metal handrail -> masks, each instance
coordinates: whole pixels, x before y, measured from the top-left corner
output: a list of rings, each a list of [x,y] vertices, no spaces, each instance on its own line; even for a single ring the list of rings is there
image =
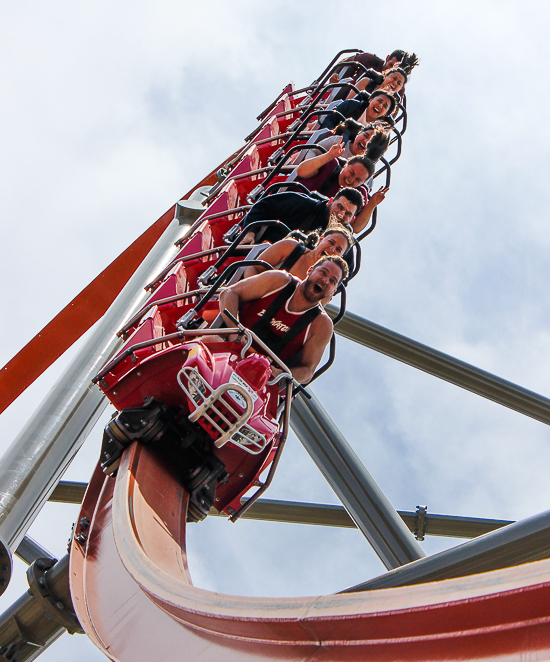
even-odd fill
[[[388,188],[390,186],[391,178],[391,169],[390,164],[383,156],[379,160],[383,162],[384,166],[377,171],[373,176],[373,180],[380,175],[385,171],[386,173],[386,179],[385,188]]]
[[[142,319],[145,314],[154,307],[163,305],[198,296],[205,291],[206,288],[202,288],[154,301],[147,304],[127,322],[123,328],[118,331],[116,335],[125,340],[128,336],[128,331],[138,322]]]
[[[348,87],[352,89],[356,94],[360,94],[360,90],[352,83],[348,82],[339,82],[337,83],[331,83],[325,86],[318,92],[316,96],[312,94],[312,100],[308,109],[308,110],[312,107],[326,94],[327,90],[335,88],[344,88]]]
[[[388,162],[392,165],[399,159],[401,155],[402,145],[402,138],[401,134],[394,125],[389,128],[396,134],[394,138],[390,140],[389,147],[395,142],[397,142],[397,152],[394,158]]]
[[[234,522],[247,511],[262,494],[267,490],[271,483],[276,470],[287,438],[290,425],[290,416],[293,385],[293,380],[288,380],[286,385],[285,402],[285,408],[283,416],[283,425],[276,452],[270,467],[268,474],[265,481],[255,493],[234,513],[230,516],[229,521]]]
[[[326,115],[339,115],[343,122],[346,118],[340,113],[334,109],[330,110],[323,109],[321,110],[314,110],[310,112],[305,114],[302,119],[298,126],[287,140],[284,145],[277,150],[278,154],[282,155],[288,147],[297,137],[301,132],[301,131],[310,119],[315,116]]]
[[[356,239],[357,242],[360,242],[374,230],[376,226],[378,209],[379,208],[375,207],[371,216],[370,222],[370,226],[359,235]]]
[[[395,124],[397,124],[397,122],[402,121],[403,123],[403,127],[401,132],[400,132],[402,136],[406,132],[407,126],[407,112],[405,107],[402,103],[398,101],[397,106],[401,109],[402,113],[399,117],[395,119]]]
[[[335,359],[336,338],[334,332],[333,332],[331,336],[329,350],[329,357],[326,363],[320,368],[316,371],[307,385],[309,386],[315,380],[325,372],[331,367]]]
[[[261,113],[257,116],[256,121],[262,121],[267,115],[277,104],[285,94],[283,90],[275,100]],[[312,89],[312,85],[298,89],[286,94],[287,94],[289,98],[308,91]]]
[[[219,253],[225,250],[225,246],[215,247],[216,248],[209,249],[190,255],[183,256],[175,260],[162,270],[155,280],[150,282],[144,289],[149,290],[153,290],[176,265],[197,260],[202,257],[205,257]]]
[[[236,181],[257,175],[260,175],[267,172],[270,172],[274,166],[266,166],[261,168],[243,173],[231,176],[229,175],[219,182],[219,183],[211,192],[208,197],[204,199],[204,204],[208,205],[218,194],[220,189],[229,181]]]
[[[331,69],[341,55],[348,53],[363,53],[364,51],[357,49],[344,49],[339,52],[332,60],[319,77],[317,82],[323,78]],[[356,63],[359,64],[361,63]]]
[[[297,188],[308,195],[312,192],[301,183],[297,181],[283,181],[281,182],[277,182],[271,185],[263,192],[258,201],[271,194],[276,189],[284,187]]]
[[[273,269],[273,267],[263,260],[244,260],[230,264],[216,280],[196,305],[185,314],[187,315],[192,312],[196,315],[212,298],[221,285],[226,280],[236,271],[244,266],[261,266],[267,269]]]
[[[311,145],[305,144],[295,145],[285,154],[280,159],[273,170],[266,178],[261,184],[265,191],[266,184],[267,185],[277,176],[284,166],[285,162],[296,152],[307,150],[311,150]],[[318,148],[322,150],[322,153],[327,153],[327,150],[323,147],[319,145]],[[296,166],[293,167],[296,169]]]
[[[229,209],[209,215],[205,216],[201,216],[199,226],[202,222],[224,217],[234,213],[236,214],[244,211],[248,211],[252,205],[244,205]],[[176,242],[175,241],[175,246],[179,247],[183,245],[190,237],[186,236]]]
[[[336,338],[333,330],[330,341],[329,357],[326,363],[314,373],[313,378],[308,382],[308,386],[331,367],[335,359],[336,347]],[[345,313],[347,296],[346,295],[346,286],[342,283],[338,290],[341,296],[340,307],[339,312],[333,320],[333,327],[339,322]]]
[[[238,248],[243,248],[240,244],[252,227],[268,226],[269,227],[282,227],[290,232],[290,229],[283,223],[277,220],[273,220],[269,221],[256,221],[250,224],[247,228],[242,230],[232,243],[228,247],[216,263],[212,265],[215,270],[219,269],[226,260],[233,255]],[[250,249],[250,245],[246,245],[246,248]]]
[[[225,169],[229,168],[230,170],[241,159],[252,144],[257,146],[282,140],[291,135],[292,132],[286,132],[258,140],[254,141],[252,139],[257,132],[256,130],[240,151],[235,153],[235,156],[225,164]],[[314,132],[304,132],[303,136],[310,136]],[[223,179],[225,182],[225,177]]]

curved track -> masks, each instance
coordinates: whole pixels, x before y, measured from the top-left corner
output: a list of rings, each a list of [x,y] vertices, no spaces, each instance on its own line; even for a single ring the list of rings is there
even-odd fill
[[[78,617],[91,640],[112,659],[120,662],[159,659],[170,661],[184,658],[207,662],[271,658],[296,661],[361,660],[546,660],[550,654],[550,561],[541,561],[505,570],[417,586],[328,596],[279,599],[242,597],[209,592],[192,586],[185,551],[186,494],[176,478],[151,449],[135,443],[126,453],[116,481],[96,470],[84,501],[82,515],[92,520],[84,547],[74,540],[71,549],[71,588]]]

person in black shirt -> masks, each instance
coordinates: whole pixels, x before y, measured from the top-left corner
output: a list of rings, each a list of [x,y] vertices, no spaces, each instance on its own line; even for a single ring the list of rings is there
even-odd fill
[[[341,116],[345,118],[352,118],[364,124],[369,123],[392,114],[398,102],[397,97],[391,92],[384,90],[378,90],[371,95],[366,92],[361,92],[352,99],[339,102],[333,109],[336,113],[326,115],[324,119],[319,123],[322,128],[333,129],[342,121]]]
[[[365,202],[363,196],[357,189],[349,188],[343,188],[331,199],[318,195],[309,196],[302,193],[288,192],[265,196],[255,203],[243,219],[243,229],[247,228],[253,222],[264,220],[278,220],[285,224],[290,231],[297,230],[307,233],[316,230],[323,232],[328,226],[330,219],[345,224],[352,224],[358,211],[362,208]],[[243,243],[247,244],[265,241],[273,243],[286,237],[287,231],[278,227],[257,227],[246,234]]]

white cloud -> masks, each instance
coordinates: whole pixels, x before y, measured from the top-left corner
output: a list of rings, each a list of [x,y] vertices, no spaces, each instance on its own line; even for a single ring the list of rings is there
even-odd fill
[[[357,1],[310,6],[287,2],[182,3],[166,1],[158,3],[101,2],[86,6],[59,1],[42,6],[28,1],[3,3],[0,24],[1,138],[0,173],[2,225],[3,324],[0,328],[0,359],[4,363],[127,245],[200,179],[241,145],[259,113],[291,78],[300,86],[315,77],[340,48],[361,47],[383,55],[400,46],[417,52],[422,60],[408,87],[409,124],[401,160],[394,166],[390,195],[380,208],[378,228],[364,244],[363,269],[349,291],[350,310],[543,394],[550,386],[544,359],[549,347],[547,293],[549,248],[547,165],[550,138],[547,119],[548,8],[545,3],[480,2],[456,4],[395,2],[391,8]],[[422,501],[433,512],[514,519],[546,509],[549,498],[546,477],[548,434],[544,426],[340,339],[337,363],[314,389],[396,508],[411,510]],[[233,526],[218,520],[199,525],[190,537],[197,581],[219,590],[278,594],[331,591],[381,572],[381,566],[358,532],[245,522]],[[336,503],[336,498],[296,441],[290,442],[269,497]],[[56,366],[0,418],[3,448],[12,440],[59,370]],[[74,513],[48,507],[34,525],[37,539],[61,554]],[[68,474],[73,479],[87,480],[98,450],[100,433],[96,430]],[[42,659],[73,655],[84,639],[63,637]],[[454,541],[426,541],[425,548],[434,551]],[[230,554],[231,576],[224,571],[229,564],[210,548]],[[239,563],[254,553],[249,573]],[[92,649],[83,659],[104,659]]]

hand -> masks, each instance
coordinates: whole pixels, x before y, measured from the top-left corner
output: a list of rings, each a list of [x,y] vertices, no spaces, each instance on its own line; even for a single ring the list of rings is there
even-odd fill
[[[340,79],[338,73],[334,73],[329,79],[329,83],[331,84],[338,83]]]
[[[241,243],[243,245],[253,244],[255,239],[255,232],[251,231],[246,234]]]
[[[342,140],[341,136],[338,142],[331,146],[327,153],[327,159],[330,155],[330,159],[341,157],[344,152],[344,145],[342,144]]]
[[[240,342],[240,344],[244,346],[246,344],[247,340],[247,336],[243,334],[237,333],[233,333],[235,334],[229,334],[226,338],[228,342]]]
[[[379,205],[385,198],[385,196],[389,189],[389,187],[387,188],[382,188],[377,191],[371,196],[370,201],[375,206]]]
[[[271,371],[272,378],[276,378],[278,376],[283,373],[283,370],[273,365],[272,364]]]

